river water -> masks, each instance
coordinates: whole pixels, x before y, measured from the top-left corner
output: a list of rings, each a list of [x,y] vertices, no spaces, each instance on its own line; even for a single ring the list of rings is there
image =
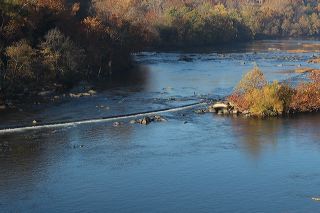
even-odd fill
[[[163,114],[168,121],[163,123],[153,123],[147,126],[130,124],[128,119],[121,120],[122,125],[114,127],[111,122],[93,123],[66,127],[4,133],[0,134],[0,212],[320,212],[320,203],[312,199],[320,197],[320,134],[319,130],[320,114],[309,114],[290,117],[261,120],[218,116],[213,114],[197,115],[191,109]],[[163,109],[196,103],[206,99],[222,98],[230,93],[243,74],[257,64],[265,73],[269,80],[286,80],[293,84],[304,77],[288,71],[301,67],[318,67],[306,63],[313,55],[318,56],[319,42],[311,41],[283,40],[285,41],[262,41],[222,48],[209,48],[176,52],[145,52],[134,55],[139,68],[133,72],[111,80],[109,90],[99,91],[96,96],[64,101],[46,106],[29,106],[22,110],[1,113],[0,129],[18,126],[29,126],[36,119],[40,124],[67,122]],[[297,49],[309,50],[303,53],[293,53]],[[180,59],[187,58],[189,62]]]

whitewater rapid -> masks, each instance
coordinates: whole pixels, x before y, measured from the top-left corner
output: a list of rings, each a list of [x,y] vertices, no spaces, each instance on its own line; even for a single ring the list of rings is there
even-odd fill
[[[165,113],[182,111],[190,109],[207,105],[208,104],[204,102],[198,103],[195,103],[187,105],[171,108],[157,110],[137,113],[108,117],[93,119],[84,120],[67,122],[57,123],[38,125],[30,126],[26,126],[11,128],[2,129],[0,130],[0,134],[5,134],[12,133],[29,131],[34,130],[50,129],[59,128],[74,127],[80,125],[89,124],[100,123],[116,121],[121,120],[130,119],[147,116],[151,116],[157,114],[161,114]]]

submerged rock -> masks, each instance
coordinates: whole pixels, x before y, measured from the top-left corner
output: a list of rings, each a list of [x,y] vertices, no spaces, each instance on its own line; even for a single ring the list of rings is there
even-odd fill
[[[89,92],[79,93],[71,93],[68,95],[72,98],[76,98],[85,97],[91,96],[97,93],[92,90],[87,91]]]
[[[130,124],[135,124],[148,125],[153,122],[164,122],[168,121],[164,118],[158,115],[154,115],[156,116],[150,116],[152,117],[147,116],[143,118],[136,120],[132,120],[131,119]]]
[[[118,127],[122,125],[122,123],[120,122],[114,122],[113,125],[113,127]]]
[[[95,95],[97,92],[96,91],[91,89],[91,91],[90,89],[87,93],[91,95]]]
[[[211,111],[208,111],[208,109],[198,109],[194,111],[196,114],[204,114]]]
[[[140,124],[145,125],[147,125],[151,123],[152,121],[150,117],[143,117],[145,118],[141,119]]]
[[[43,92],[39,92],[38,95],[39,96],[48,96],[53,94],[55,92],[53,91],[41,91]]]
[[[168,121],[164,118],[158,115],[154,116],[154,121],[159,122],[164,122]]]
[[[132,120],[128,123],[132,124],[136,124],[137,123],[136,120]]]
[[[179,59],[179,61],[192,62],[193,60],[194,59],[188,56],[181,56]]]
[[[8,142],[6,141],[2,143],[0,143],[0,152],[6,153],[5,152],[11,151],[11,149]]]
[[[75,94],[71,93],[68,95],[72,98],[80,98],[82,96],[79,94]]]

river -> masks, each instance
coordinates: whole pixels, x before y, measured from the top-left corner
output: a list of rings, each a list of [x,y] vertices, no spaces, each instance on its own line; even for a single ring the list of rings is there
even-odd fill
[[[52,128],[0,133],[0,212],[183,212],[320,212],[320,203],[312,199],[320,197],[320,134],[319,130],[320,114],[307,114],[283,118],[276,118],[260,120],[237,117],[227,117],[210,114],[198,115],[190,109],[162,114],[168,121],[161,123],[153,123],[147,126],[129,123],[129,119],[120,120],[121,125],[116,127],[110,122],[91,123]],[[299,40],[283,40],[279,41],[260,41],[220,48],[207,48],[172,52],[143,52],[134,55],[138,68],[132,72],[110,81],[108,90],[99,91],[96,96],[64,101],[46,106],[29,106],[22,110],[1,113],[0,130],[17,126],[30,126],[33,120],[38,120],[40,124],[68,122],[172,108],[200,102],[204,100],[222,98],[229,94],[245,72],[257,65],[264,71],[268,80],[288,81],[293,84],[305,77],[288,71],[301,67],[318,67],[306,62],[314,55],[318,56],[320,42]],[[302,52],[291,50],[304,49],[309,51]]]

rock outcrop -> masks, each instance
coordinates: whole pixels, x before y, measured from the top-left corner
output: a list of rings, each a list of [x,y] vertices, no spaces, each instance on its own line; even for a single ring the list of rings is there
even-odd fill
[[[207,108],[205,109],[199,109],[194,112],[198,114],[210,113],[214,113],[220,115],[238,115],[242,113],[234,107],[233,104],[232,104],[228,102],[216,102],[212,104]]]
[[[130,121],[131,124],[135,124],[148,125],[153,122],[164,122],[168,121],[164,118],[158,115],[154,115],[156,116],[150,116],[152,117],[147,116],[143,118],[135,120]]]

